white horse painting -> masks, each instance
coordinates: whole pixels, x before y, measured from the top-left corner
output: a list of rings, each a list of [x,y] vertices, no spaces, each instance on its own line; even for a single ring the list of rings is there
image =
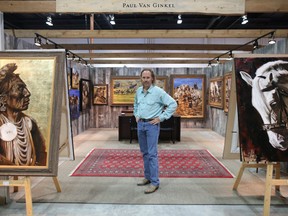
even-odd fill
[[[263,128],[267,133],[269,140],[270,144],[276,149],[283,151],[287,150],[288,146],[288,124],[287,119],[288,107],[288,62],[279,60],[266,63],[257,69],[255,75],[254,79],[247,73],[243,71],[240,71],[240,75],[245,82],[252,87],[252,104],[260,115],[263,121]]]

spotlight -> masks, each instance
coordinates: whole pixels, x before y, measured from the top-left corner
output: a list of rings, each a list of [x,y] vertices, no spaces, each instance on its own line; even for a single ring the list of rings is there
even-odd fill
[[[177,25],[178,24],[182,24],[182,22],[181,15],[178,15]]]
[[[227,59],[232,60],[233,58],[233,56],[232,51],[229,51],[229,58]]]
[[[50,26],[53,26],[52,17],[51,16],[47,16],[46,24]]]
[[[275,44],[276,42],[274,38],[274,32],[272,32],[270,38],[268,42],[270,44]]]
[[[258,41],[256,39],[253,43],[253,48],[254,50],[258,48],[259,44],[258,46]]]
[[[115,25],[116,24],[114,15],[109,15],[110,20],[110,24],[113,25]]]
[[[34,44],[39,47],[41,46],[41,38],[38,36],[37,35],[34,39]]]
[[[217,64],[221,63],[220,62],[219,58],[218,56],[216,60]]]
[[[211,68],[212,67],[211,62],[210,60],[208,63],[208,67]]]
[[[242,21],[241,24],[244,25],[248,23],[247,15],[243,15],[242,17]]]
[[[66,57],[69,58],[70,56],[70,54],[67,50],[66,52]]]

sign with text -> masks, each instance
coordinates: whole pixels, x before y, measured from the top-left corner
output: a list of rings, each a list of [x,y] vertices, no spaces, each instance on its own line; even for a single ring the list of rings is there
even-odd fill
[[[87,0],[56,0],[56,12],[61,13],[65,12],[66,13],[70,12],[83,13],[151,13],[155,12],[162,13],[185,13],[212,14],[241,15],[245,13],[245,0],[217,0],[213,1],[209,0],[180,0],[144,0],[140,1],[130,0],[107,0],[103,1]]]

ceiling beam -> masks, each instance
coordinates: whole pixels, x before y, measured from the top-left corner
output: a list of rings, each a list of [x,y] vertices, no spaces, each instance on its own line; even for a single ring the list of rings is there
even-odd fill
[[[6,12],[17,13],[56,13],[56,0],[40,0],[36,1],[32,0],[19,0],[15,1],[11,0],[1,0],[0,3],[0,11],[6,13]],[[251,0],[245,0],[245,7],[246,13],[264,13],[262,12],[271,13],[288,12],[288,4],[287,0],[257,0],[259,1]],[[189,13],[189,11],[186,12]]]
[[[253,50],[253,46],[252,45],[248,45],[242,46],[238,49],[239,45],[219,44],[59,44],[60,47],[70,50],[227,50],[236,50],[249,51]],[[43,43],[42,48],[49,49],[54,49],[55,45],[50,44],[48,45],[44,44]]]
[[[146,52],[141,53],[137,53],[133,52],[135,53],[74,53],[77,55],[82,57],[83,58],[213,58],[221,54],[222,53],[158,53],[144,53]],[[224,58],[228,58],[230,56],[227,54],[220,57]]]
[[[56,1],[54,0],[41,0],[37,1],[31,0],[32,1],[26,0],[20,0],[16,1],[10,0],[1,0],[0,3],[0,11],[6,13],[6,12],[19,13],[56,13]]]
[[[272,0],[274,1],[268,0],[263,0],[259,1],[251,0],[246,0],[245,5],[245,9],[246,13],[275,13],[284,12],[288,12],[288,1],[286,0]]]
[[[200,29],[186,30],[126,30],[38,30],[18,30],[10,30],[6,29],[4,32],[18,38],[33,38],[36,33],[48,38],[163,38],[226,38],[254,38],[259,37],[268,33],[276,29],[264,29],[226,30],[204,30]],[[275,37],[278,38],[284,38],[288,37],[288,29],[280,29],[276,30]]]
[[[208,64],[209,60],[87,60],[87,63],[90,64],[108,64],[106,65],[113,64]],[[221,61],[221,63],[224,63],[224,61]]]

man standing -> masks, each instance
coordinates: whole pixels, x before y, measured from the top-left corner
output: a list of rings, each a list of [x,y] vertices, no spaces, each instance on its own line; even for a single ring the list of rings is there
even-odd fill
[[[157,148],[160,129],[160,125],[159,123],[171,117],[177,108],[177,104],[175,100],[168,94],[162,89],[156,86],[155,85],[156,78],[154,72],[150,69],[143,69],[140,74],[141,78],[142,86],[138,88],[135,96],[134,105],[134,115],[136,119],[137,125],[137,130],[139,143],[141,152],[143,157],[144,165],[144,178],[136,185],[141,186],[150,184],[150,186],[146,189],[144,193],[147,194],[155,192],[159,187],[160,184],[158,170],[158,150]]]

